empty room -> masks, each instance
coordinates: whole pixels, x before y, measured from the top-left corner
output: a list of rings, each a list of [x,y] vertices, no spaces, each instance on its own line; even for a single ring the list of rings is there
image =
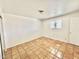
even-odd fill
[[[79,59],[79,0],[0,0],[0,59]]]

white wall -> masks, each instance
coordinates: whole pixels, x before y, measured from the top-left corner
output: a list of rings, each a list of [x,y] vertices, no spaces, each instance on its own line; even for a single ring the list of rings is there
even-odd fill
[[[67,43],[70,42],[69,39],[70,41],[69,36],[70,31],[69,26],[70,28],[69,24],[70,26],[69,20],[73,20],[71,21],[75,20],[76,16],[78,20],[79,16],[79,12],[75,13],[73,13],[73,14],[61,17],[60,17],[53,19],[45,21],[44,22],[44,26],[43,24],[44,30],[43,29],[44,36],[50,37],[48,38],[51,38],[62,41],[67,42]],[[55,30],[56,29],[51,29],[49,25],[51,21],[56,20],[57,20],[60,19],[63,21],[63,28],[58,30],[57,29]],[[74,31],[75,31],[75,30],[74,29]],[[78,34],[77,33],[77,35],[78,35]],[[75,37],[75,36],[74,35],[74,37]],[[71,40],[72,40],[72,39],[71,38]]]
[[[43,29],[44,33],[44,36],[58,40],[63,41],[65,41],[65,43],[68,39],[68,34],[67,36],[68,32],[68,18],[64,17],[60,17],[60,18],[53,19],[45,21],[43,27],[44,25],[44,31]],[[56,19],[61,19],[63,22],[63,28],[62,29],[58,29],[54,30],[56,29],[51,29],[50,26],[50,22],[54,20],[58,20]]]
[[[64,12],[65,11],[65,12],[69,12],[73,10],[74,9],[78,8],[79,4],[77,3],[79,0],[72,0],[74,1],[70,0],[67,0],[65,4],[67,3],[69,4],[65,5],[64,4],[63,1],[64,2],[66,0],[59,0],[62,1],[62,2],[57,1],[59,2],[56,1],[58,0],[54,1],[55,0],[42,0],[44,1],[40,0],[33,0],[35,1],[30,0],[26,1],[27,0],[21,0],[21,1],[17,0],[17,1],[15,0],[6,0],[4,4],[4,8],[3,11],[7,13],[13,13],[11,14],[4,14],[4,24],[5,34],[6,48],[14,46],[20,43],[22,43],[26,41],[26,42],[34,38],[42,36],[42,33],[44,37],[45,36],[52,38],[56,38],[55,39],[67,42],[69,41],[68,38],[69,31],[68,33],[69,26],[68,22],[69,22],[71,15],[67,16],[61,17],[54,19],[46,21],[43,23],[42,24],[39,20],[31,18],[19,16],[18,15],[30,16],[40,18],[46,18],[50,15],[56,14],[57,11],[57,14],[60,14]],[[50,29],[49,24],[52,20],[56,20],[57,19],[62,19],[63,21],[63,28],[60,30],[54,30]],[[41,9],[45,10],[45,13],[43,14],[38,13],[38,10]],[[53,5],[56,4],[57,4],[57,2],[60,6],[57,5]],[[17,6],[18,1],[19,1],[19,3]],[[53,3],[52,5],[53,1],[55,2],[54,4]],[[57,10],[55,7],[57,7],[58,6]],[[12,15],[12,14],[16,14],[17,15]],[[60,5],[60,3],[62,3],[63,4]],[[64,6],[66,7],[64,8],[63,8]],[[42,30],[43,27],[43,32]],[[59,7],[61,6],[61,8]],[[63,9],[67,9],[65,10]]]
[[[73,16],[71,19],[70,24],[70,43],[74,44],[79,46],[79,12],[74,15]]]
[[[61,17],[55,18],[56,19],[47,20],[43,22],[39,21],[41,20],[26,17],[20,16],[9,14],[4,14],[4,21],[3,19],[4,23],[4,27],[5,33],[3,34],[5,34],[6,48],[8,48],[16,45],[19,44],[30,41],[31,40],[42,36],[42,35],[50,38],[62,41],[69,43],[68,42],[72,43],[71,42],[69,38],[69,24],[70,26],[69,20],[73,20],[77,17],[78,20],[79,12],[78,12],[70,15],[69,15]],[[51,21],[56,20],[57,20],[60,19],[63,21],[63,28],[58,30],[57,28],[57,30],[51,29],[49,25]]]
[[[31,40],[41,36],[41,22],[39,20],[31,18],[20,16],[18,16],[10,14],[4,14],[4,21],[3,19],[4,24],[5,38],[6,43],[4,44],[6,44],[6,48],[8,48],[16,45],[19,44],[30,41]]]

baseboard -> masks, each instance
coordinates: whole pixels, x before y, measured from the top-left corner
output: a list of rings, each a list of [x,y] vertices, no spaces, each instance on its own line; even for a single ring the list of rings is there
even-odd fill
[[[8,49],[18,45],[28,42],[29,42],[38,38],[43,37],[41,36],[34,36],[36,37],[27,38],[25,39],[29,39],[28,40],[21,42],[18,43],[14,45],[10,46],[5,49],[6,52],[7,50]]]

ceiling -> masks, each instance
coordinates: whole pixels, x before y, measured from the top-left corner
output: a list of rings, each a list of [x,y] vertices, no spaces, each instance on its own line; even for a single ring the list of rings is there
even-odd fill
[[[27,17],[39,18],[42,19],[40,18],[45,18],[57,15],[64,13],[69,12],[71,11],[79,8],[79,0],[3,0],[3,12],[5,13],[9,13],[13,14]],[[45,11],[41,13],[37,11],[41,10]]]

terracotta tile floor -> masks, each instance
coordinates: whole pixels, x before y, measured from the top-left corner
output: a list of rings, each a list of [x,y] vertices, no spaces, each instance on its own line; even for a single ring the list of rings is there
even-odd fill
[[[79,47],[75,45],[70,44],[62,42],[48,38],[44,37],[42,37],[37,39],[36,39],[32,41],[22,44],[16,46],[8,49],[5,53],[5,59],[79,59]]]

